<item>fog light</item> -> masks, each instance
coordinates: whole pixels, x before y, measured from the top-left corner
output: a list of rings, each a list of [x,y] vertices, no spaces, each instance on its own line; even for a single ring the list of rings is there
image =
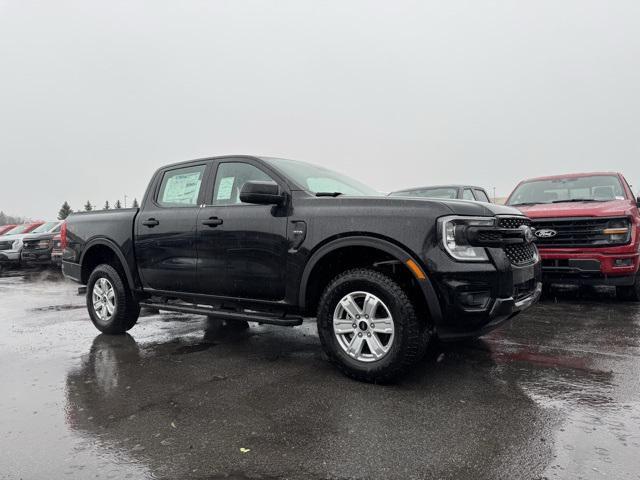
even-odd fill
[[[478,292],[460,292],[458,295],[459,300],[462,305],[467,308],[480,309],[484,308],[488,305],[490,298],[490,291],[480,291]]]
[[[628,267],[633,265],[633,259],[629,258],[622,259],[618,258],[620,259],[615,259],[614,264],[615,267]]]

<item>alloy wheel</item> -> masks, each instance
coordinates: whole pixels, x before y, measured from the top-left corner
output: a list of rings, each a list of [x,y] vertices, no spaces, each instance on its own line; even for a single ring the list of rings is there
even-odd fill
[[[394,321],[389,309],[381,299],[371,293],[363,291],[357,291],[345,295],[336,306],[333,317],[333,324],[334,334],[340,346],[347,355],[361,362],[372,362],[377,361],[385,357],[391,349],[395,332]]]
[[[111,282],[107,278],[101,277],[95,283],[93,287],[92,296],[93,307],[97,316],[101,321],[106,322],[110,320],[114,313],[115,309],[115,301],[116,303],[115,291]]]

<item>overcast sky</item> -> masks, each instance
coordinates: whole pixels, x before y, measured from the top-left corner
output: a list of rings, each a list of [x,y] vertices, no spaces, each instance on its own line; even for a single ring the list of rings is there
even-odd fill
[[[384,191],[419,185],[454,182],[478,184],[505,196],[521,178],[574,171],[618,170],[640,188],[640,5],[639,1],[370,1],[240,1],[124,1],[0,0],[0,211],[51,219],[65,199],[77,210],[88,200],[95,204],[142,196],[151,173],[164,163],[229,153],[263,154],[305,160],[339,170]]]

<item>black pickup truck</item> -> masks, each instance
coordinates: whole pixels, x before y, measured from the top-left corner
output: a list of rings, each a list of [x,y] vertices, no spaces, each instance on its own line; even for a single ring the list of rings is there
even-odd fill
[[[431,338],[450,340],[480,336],[532,305],[541,296],[540,261],[528,218],[513,208],[479,202],[386,197],[357,181],[321,167],[290,160],[249,156],[226,156],[184,162],[160,168],[152,178],[140,208],[73,214],[68,219],[64,233],[63,271],[66,276],[87,286],[87,306],[91,320],[101,332],[121,335],[136,324],[141,307],[207,315],[233,321],[292,326],[301,324],[304,316],[316,317],[320,340],[330,359],[347,375],[364,381],[388,381],[404,372],[423,355]]]

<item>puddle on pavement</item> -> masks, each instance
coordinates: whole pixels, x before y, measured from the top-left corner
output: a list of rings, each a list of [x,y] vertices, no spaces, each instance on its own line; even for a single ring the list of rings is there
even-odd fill
[[[63,283],[0,277],[0,309],[5,308],[0,323],[6,333],[0,341],[0,383],[7,394],[0,396],[0,462],[5,472],[28,478],[235,478],[448,478],[522,478],[523,471],[535,478],[638,478],[640,442],[640,306],[614,303],[607,295],[587,300],[558,295],[481,340],[434,349],[414,371],[395,386],[366,385],[342,377],[322,356],[313,322],[291,329],[271,327],[234,328],[198,317],[164,313],[147,315],[127,336],[98,335],[85,314],[82,297],[74,298],[76,286]],[[24,312],[41,313],[24,322]]]

